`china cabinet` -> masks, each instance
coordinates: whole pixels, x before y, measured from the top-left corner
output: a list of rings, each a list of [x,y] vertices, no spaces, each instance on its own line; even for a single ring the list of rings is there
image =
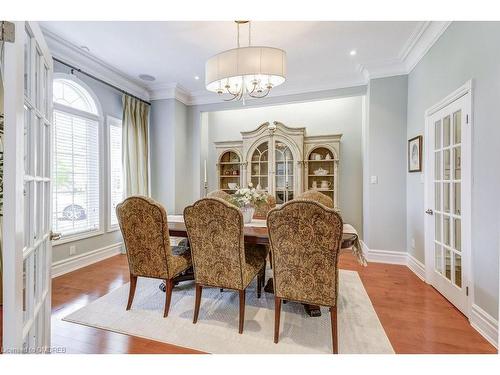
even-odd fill
[[[310,137],[306,136],[306,128],[292,128],[276,121],[272,123],[266,122],[253,131],[241,132],[242,140],[229,142],[216,142],[217,157],[218,187],[230,193],[237,187],[246,186],[251,182],[255,188],[265,191],[274,196],[278,205],[287,202],[306,190],[315,189],[332,198],[336,208],[338,204],[338,169],[341,135],[315,136]]]

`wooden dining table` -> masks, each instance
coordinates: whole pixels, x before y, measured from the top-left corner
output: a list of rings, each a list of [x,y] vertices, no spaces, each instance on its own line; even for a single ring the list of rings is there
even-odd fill
[[[244,226],[244,242],[249,244],[270,245],[268,228],[265,224],[265,220],[254,219],[252,222]],[[182,215],[168,215],[168,221],[169,235],[173,237],[182,237],[187,238],[188,236],[186,227]],[[344,232],[341,243],[341,252],[347,251],[353,247],[357,239],[357,234],[349,232]],[[308,305],[304,304],[305,309],[308,315],[315,317],[321,315],[319,306]],[[273,280],[271,277],[264,288],[265,292],[274,293]],[[188,273],[180,276],[175,280],[178,281],[192,280],[194,275]]]

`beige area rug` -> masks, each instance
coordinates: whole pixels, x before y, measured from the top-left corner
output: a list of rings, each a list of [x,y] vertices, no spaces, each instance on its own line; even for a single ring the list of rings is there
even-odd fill
[[[256,280],[247,288],[244,333],[238,335],[238,293],[233,291],[220,291],[215,288],[204,288],[202,298],[198,324],[192,324],[194,304],[194,282],[182,283],[175,287],[168,317],[163,319],[163,311],[165,294],[158,289],[159,280],[139,278],[134,302],[130,311],[125,310],[129,288],[128,283],[64,318],[65,321],[72,322],[212,353],[222,354],[231,353],[273,353],[277,354],[294,353],[331,353],[331,328],[329,310],[323,307],[321,317],[314,318],[307,316],[301,304],[290,302],[282,305],[280,339],[278,344],[273,343],[274,325],[274,296],[263,291],[260,300],[256,295]],[[338,319],[339,339],[339,353],[368,353],[392,354],[394,351],[376,314],[357,272],[340,270]],[[269,269],[267,277],[272,276]]]

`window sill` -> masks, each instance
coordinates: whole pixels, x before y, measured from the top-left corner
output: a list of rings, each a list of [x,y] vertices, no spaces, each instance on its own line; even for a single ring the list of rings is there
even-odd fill
[[[115,225],[117,226],[112,226],[108,227],[108,230],[107,228],[106,233],[111,233],[117,231],[121,230],[120,229],[119,225]]]
[[[65,244],[90,238],[102,235],[104,234],[104,231],[100,230],[98,231],[86,232],[73,235],[65,236],[63,236],[60,240],[54,241],[52,241],[52,246],[57,246]]]

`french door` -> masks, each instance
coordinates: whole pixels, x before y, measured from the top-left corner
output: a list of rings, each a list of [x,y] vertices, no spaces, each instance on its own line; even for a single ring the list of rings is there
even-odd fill
[[[36,22],[14,22],[15,32],[15,40],[4,44],[4,106],[5,114],[4,225],[3,229],[4,287],[3,346],[4,352],[26,352],[31,353],[46,352],[50,346],[51,286],[51,241],[53,237],[51,230],[51,200],[52,94],[52,59],[40,29]]]
[[[426,272],[428,280],[435,288],[467,316],[469,307],[468,301],[470,274],[470,224],[471,144],[470,130],[471,124],[470,108],[471,98],[470,85],[466,85],[428,113],[426,124],[426,227],[425,231],[426,241]]]

